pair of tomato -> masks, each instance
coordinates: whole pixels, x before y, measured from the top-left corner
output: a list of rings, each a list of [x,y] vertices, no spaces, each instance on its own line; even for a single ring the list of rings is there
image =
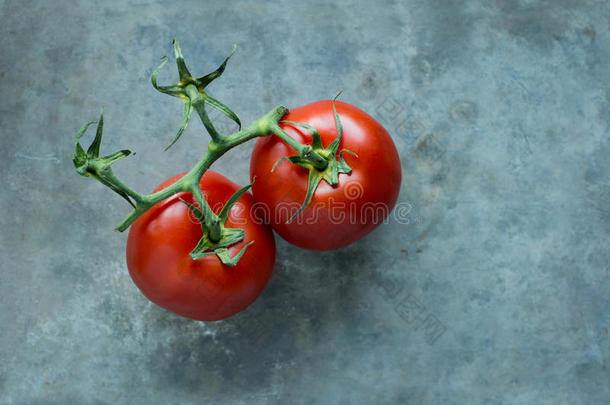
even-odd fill
[[[159,203],[139,218],[131,227],[127,244],[127,263],[132,280],[151,301],[182,316],[205,321],[224,319],[246,308],[259,296],[271,275],[275,259],[275,242],[271,228],[289,242],[297,246],[314,250],[329,250],[343,247],[359,239],[371,231],[388,216],[398,197],[401,175],[399,156],[390,135],[377,121],[361,110],[349,104],[336,101],[335,106],[343,127],[340,149],[347,149],[358,155],[344,154],[345,160],[352,169],[352,174],[339,174],[339,184],[334,187],[323,181],[319,184],[309,205],[294,221],[286,223],[302,203],[306,195],[309,170],[286,161],[282,162],[272,171],[274,165],[279,159],[295,154],[291,147],[273,135],[258,139],[252,154],[250,173],[253,182],[253,195],[246,193],[232,209],[225,226],[244,229],[245,238],[228,248],[230,256],[235,256],[248,242],[254,242],[235,266],[225,266],[215,254],[194,260],[188,255],[202,236],[201,225],[193,218],[189,209],[181,200],[194,204],[191,194],[177,194]],[[338,136],[332,101],[319,101],[292,110],[282,119],[309,125],[317,129],[325,147]],[[210,207],[220,207],[241,187],[219,174],[208,170],[201,179],[200,187]],[[301,143],[312,145],[312,134],[296,126],[281,122],[279,126]],[[182,174],[166,180],[156,191],[168,186],[178,180]]]

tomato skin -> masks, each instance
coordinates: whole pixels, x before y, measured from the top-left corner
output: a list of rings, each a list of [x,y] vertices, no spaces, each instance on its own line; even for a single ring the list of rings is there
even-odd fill
[[[343,135],[339,150],[344,148],[356,153],[358,157],[343,153],[344,159],[353,170],[350,175],[340,173],[338,185],[332,186],[323,180],[318,186],[308,207],[290,224],[285,223],[291,215],[287,214],[287,207],[299,207],[305,198],[308,181],[308,170],[286,161],[281,163],[271,172],[273,165],[282,157],[295,155],[295,151],[274,135],[258,139],[252,154],[250,170],[251,179],[255,179],[253,193],[259,211],[264,210],[267,221],[282,238],[297,246],[313,250],[330,250],[344,247],[368,234],[388,217],[398,198],[401,180],[401,166],[397,150],[388,132],[373,118],[358,108],[347,103],[336,101],[335,105],[343,126]],[[283,120],[309,124],[319,131],[324,148],[328,146],[338,135],[331,100],[323,100],[290,110]],[[281,127],[299,142],[311,145],[311,133],[288,123],[280,123]]]
[[[238,253],[246,243],[254,240],[238,263],[232,267],[224,265],[215,254],[193,261],[189,254],[202,236],[201,226],[188,208],[178,197],[192,204],[194,200],[190,193],[180,193],[170,197],[153,207],[132,224],[128,237],[126,253],[129,272],[134,282],[147,298],[158,305],[182,316],[203,321],[213,321],[226,318],[248,307],[260,295],[271,275],[275,259],[275,242],[271,229],[253,216],[252,206],[254,201],[250,193],[245,193],[231,211],[225,227],[244,229],[245,239],[227,248],[231,257]],[[224,204],[240,187],[220,174],[207,170],[200,182],[200,188],[213,211],[218,214]],[[175,182],[186,173],[167,179],[155,191],[165,188]]]

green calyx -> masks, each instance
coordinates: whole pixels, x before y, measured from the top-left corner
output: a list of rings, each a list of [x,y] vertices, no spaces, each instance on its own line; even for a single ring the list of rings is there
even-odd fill
[[[208,115],[205,106],[207,104],[220,111],[236,123],[241,130],[241,122],[237,115],[227,106],[209,95],[205,89],[212,81],[221,76],[225,69],[227,63],[236,50],[236,45],[234,45],[233,50],[216,70],[206,75],[199,78],[193,78],[186,65],[178,41],[173,41],[175,55],[180,81],[176,84],[168,86],[159,86],[157,83],[157,76],[160,71],[167,62],[166,57],[161,58],[165,59],[153,73],[151,77],[151,81],[155,89],[163,93],[179,98],[183,100],[183,117],[181,125],[177,133],[171,142],[165,149],[166,151],[177,142],[190,122],[193,110],[196,110],[202,121],[207,131],[213,140],[221,141],[221,136],[216,129]]]
[[[83,176],[94,178],[110,188],[126,200],[131,206],[135,208],[132,198],[137,199],[135,192],[120,183],[112,171],[111,166],[116,161],[132,154],[130,150],[122,150],[99,158],[103,129],[103,108],[96,129],[96,135],[92,143],[85,152],[79,141],[90,125],[94,124],[94,122],[90,122],[83,126],[77,133],[75,137],[75,152],[72,159],[78,173]]]
[[[286,223],[290,223],[310,204],[316,189],[322,180],[333,186],[339,184],[339,173],[351,174],[352,170],[343,157],[343,152],[349,153],[357,157],[356,153],[346,149],[338,150],[341,141],[343,129],[334,102],[338,96],[331,102],[332,103],[338,135],[326,148],[324,148],[318,131],[310,125],[291,121],[280,121],[283,123],[288,123],[305,129],[312,134],[312,144],[310,148],[303,151],[298,155],[280,158],[274,165],[271,171],[274,171],[278,164],[284,161],[288,161],[309,170],[308,185],[305,198],[301,206],[297,211]],[[320,165],[317,161],[313,160],[310,156],[321,156],[324,160],[324,164]],[[339,158],[337,161],[337,154]]]
[[[231,209],[244,193],[248,191],[252,184],[249,184],[236,192],[232,196],[226,203],[218,216],[210,213],[206,216],[198,207],[181,199],[182,202],[186,204],[201,224],[203,235],[194,249],[190,253],[191,258],[194,260],[211,255],[216,254],[223,264],[230,266],[234,266],[241,258],[245,252],[247,247],[254,243],[254,240],[248,243],[232,258],[229,256],[227,247],[242,240],[245,235],[243,229],[229,228],[224,227]],[[211,228],[206,224],[210,224],[209,215],[213,217],[212,221],[216,228],[218,234],[213,240],[211,237]]]

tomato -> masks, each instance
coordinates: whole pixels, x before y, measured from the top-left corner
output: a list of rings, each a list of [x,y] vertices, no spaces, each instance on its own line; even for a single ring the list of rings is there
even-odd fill
[[[351,174],[339,173],[339,183],[333,187],[325,181],[320,182],[309,205],[292,223],[286,223],[290,217],[302,203],[306,195],[309,171],[288,161],[280,162],[272,172],[273,166],[280,158],[295,155],[294,150],[276,136],[261,137],[255,145],[251,159],[250,174],[254,181],[253,194],[257,204],[256,210],[264,214],[266,219],[277,233],[287,241],[300,247],[315,250],[329,250],[343,247],[365,236],[386,219],[396,203],[401,183],[401,166],[396,148],[388,132],[372,117],[358,108],[347,103],[336,101],[335,106],[343,127],[343,134],[339,149],[346,149],[356,153],[357,157],[343,152],[346,163],[353,169]],[[290,110],[283,120],[307,124],[318,130],[324,147],[328,146],[338,135],[332,104],[330,100],[316,102]],[[309,131],[290,123],[280,123],[280,127],[299,142],[312,145],[312,136]]]
[[[188,255],[202,236],[201,226],[189,209],[178,197],[193,205],[194,199],[191,193],[180,193],[168,198],[147,211],[131,226],[127,243],[127,264],[133,281],[146,297],[158,305],[182,316],[203,321],[212,321],[226,318],[244,309],[256,300],[269,280],[275,260],[275,242],[271,229],[253,216],[252,206],[254,202],[250,193],[245,193],[231,210],[225,225],[229,228],[242,228],[245,233],[244,239],[228,248],[231,258],[235,255],[249,242],[254,240],[238,263],[232,267],[223,264],[215,254],[194,260]],[[220,174],[207,170],[200,182],[200,188],[213,211],[218,214],[224,204],[240,187]],[[161,184],[155,191],[162,189],[177,181],[183,174],[172,177]]]

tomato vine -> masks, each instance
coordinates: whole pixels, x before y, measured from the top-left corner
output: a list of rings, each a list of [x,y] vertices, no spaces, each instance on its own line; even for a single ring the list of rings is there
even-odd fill
[[[103,157],[99,156],[104,122],[103,111],[100,115],[94,140],[86,152],[80,143],[81,138],[93,122],[88,123],[76,133],[73,161],[79,174],[94,178],[117,193],[132,205],[133,211],[116,227],[117,231],[124,231],[147,211],[160,202],[175,194],[182,192],[192,193],[197,205],[187,204],[201,224],[203,236],[191,253],[192,260],[215,253],[224,264],[234,266],[250,244],[246,244],[238,254],[230,258],[226,247],[244,239],[244,230],[225,227],[226,218],[230,209],[251,186],[250,184],[237,191],[227,202],[219,214],[215,214],[204,197],[199,185],[202,177],[211,165],[229,150],[254,138],[275,135],[295,150],[297,155],[285,158],[294,164],[307,168],[310,172],[308,192],[302,207],[296,215],[307,205],[322,178],[331,184],[338,184],[338,174],[351,172],[338,150],[341,134],[341,123],[335,110],[335,115],[339,136],[328,148],[323,148],[314,128],[294,122],[312,132],[314,139],[312,145],[302,144],[286,133],[278,124],[289,109],[279,105],[243,129],[237,115],[227,106],[207,93],[206,87],[223,73],[227,63],[235,51],[235,47],[231,53],[216,70],[199,78],[194,78],[187,67],[178,42],[174,40],[174,51],[179,77],[178,83],[167,86],[158,86],[157,75],[167,62],[166,58],[152,74],[151,81],[154,88],[163,93],[179,98],[183,101],[183,118],[180,128],[166,150],[178,141],[191,120],[192,113],[196,112],[211,138],[206,153],[192,169],[174,183],[163,189],[148,195],[140,194],[122,182],[111,169],[111,164],[133,153],[126,149]],[[239,130],[233,134],[222,135],[217,131],[206,110],[206,105],[216,108],[239,125]],[[337,154],[341,157],[338,161]]]

